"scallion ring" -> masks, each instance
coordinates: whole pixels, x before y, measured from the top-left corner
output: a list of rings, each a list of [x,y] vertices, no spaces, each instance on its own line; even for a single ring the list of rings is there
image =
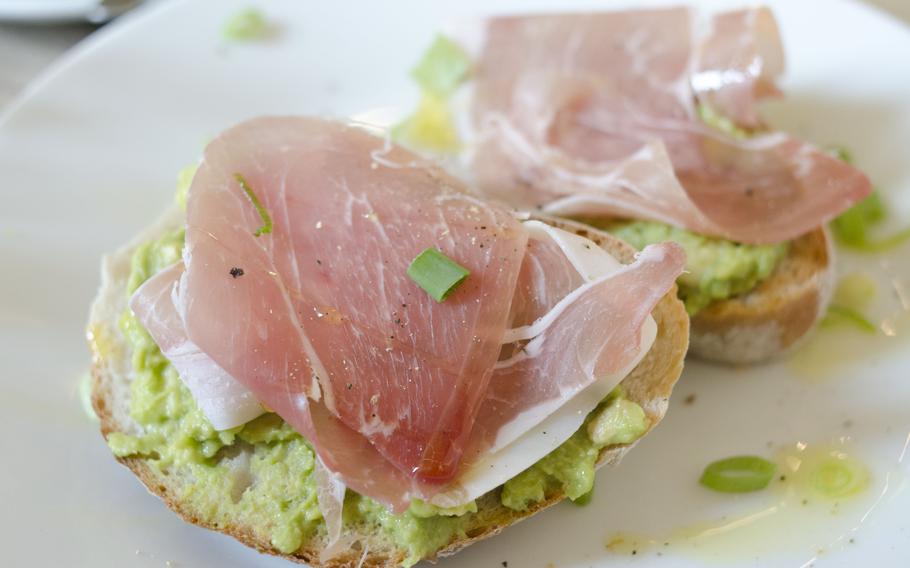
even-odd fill
[[[776,464],[757,456],[736,456],[713,462],[706,467],[700,479],[700,483],[704,486],[715,491],[727,493],[740,493],[760,490],[765,488],[774,476]]]
[[[831,304],[828,309],[824,321],[827,325],[840,320],[848,323],[859,329],[868,333],[875,333],[878,328],[864,316],[859,312],[848,307],[835,304]]]
[[[407,270],[408,276],[419,286],[438,302],[444,301],[469,275],[470,271],[457,263],[433,247],[430,247],[421,252],[412,262]]]

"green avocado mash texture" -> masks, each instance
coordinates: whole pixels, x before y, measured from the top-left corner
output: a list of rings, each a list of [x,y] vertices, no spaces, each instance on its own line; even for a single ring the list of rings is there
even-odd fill
[[[676,242],[683,247],[687,256],[686,270],[678,280],[679,295],[691,317],[714,302],[748,292],[770,276],[782,259],[786,256],[789,246],[788,242],[770,245],[749,245],[705,236],[655,221],[631,221],[596,225],[639,249],[648,245],[668,241]]]
[[[120,326],[130,346],[135,377],[131,385],[130,414],[143,431],[139,437],[113,432],[107,443],[117,457],[142,457],[153,469],[178,476],[184,481],[177,498],[201,512],[204,519],[216,527],[239,522],[251,526],[283,553],[293,553],[315,535],[324,534],[325,529],[318,506],[313,471],[316,456],[307,441],[275,414],[268,413],[242,426],[226,431],[216,431],[196,406],[187,388],[137,318],[129,310],[121,317]],[[640,406],[624,398],[619,388],[589,416],[584,427],[544,459],[505,484],[498,499],[506,507],[522,510],[560,490],[574,500],[587,495],[593,488],[595,464],[600,449],[608,445],[635,441],[648,429],[648,420]],[[377,527],[408,552],[408,567],[462,536],[477,511],[476,502],[445,511],[416,499],[408,511],[396,516],[377,502],[349,491],[345,499],[344,518],[347,525]],[[180,259],[184,233],[177,231],[141,246],[134,254],[128,288],[130,294],[148,278]]]

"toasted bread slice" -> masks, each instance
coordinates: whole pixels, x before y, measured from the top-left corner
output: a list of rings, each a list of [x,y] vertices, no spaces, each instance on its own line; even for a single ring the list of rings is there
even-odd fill
[[[129,347],[116,323],[126,307],[126,283],[130,270],[130,260],[136,246],[180,225],[180,216],[174,212],[129,244],[103,260],[101,290],[92,307],[88,335],[93,357],[92,403],[100,421],[102,433],[106,439],[113,432],[136,434],[141,430],[129,415],[130,382],[132,378]],[[140,457],[126,457],[118,460],[133,471],[146,487],[188,522],[231,535],[241,542],[260,551],[318,567],[394,567],[405,561],[408,554],[384,533],[374,527],[345,527],[358,533],[360,540],[358,548],[324,561],[320,560],[320,553],[326,545],[325,537],[320,532],[292,554],[283,554],[272,545],[265,533],[242,516],[218,524],[205,512],[180,499],[181,489],[189,483],[187,473],[178,465],[163,473],[151,467]],[[642,406],[653,429],[664,416],[673,387],[681,372],[688,343],[689,321],[674,288],[661,300],[652,314],[659,328],[655,343],[644,359],[622,383],[628,398]],[[498,489],[478,499],[478,512],[471,515],[465,535],[443,546],[433,557],[450,555],[476,541],[495,535],[506,527],[561,501],[566,495],[557,492],[547,495],[545,499],[522,513],[501,506]],[[624,262],[630,262],[635,252],[630,246],[606,234],[569,221],[542,219],[554,225],[587,236]],[[600,455],[598,465],[616,464],[634,444],[607,446]]]
[[[746,364],[767,361],[783,354],[792,349],[813,330],[824,314],[833,294],[835,277],[834,264],[834,250],[830,236],[825,228],[820,228],[793,241],[787,255],[780,263],[771,276],[748,293],[712,304],[692,317],[690,352],[697,357],[713,361],[734,364]]]

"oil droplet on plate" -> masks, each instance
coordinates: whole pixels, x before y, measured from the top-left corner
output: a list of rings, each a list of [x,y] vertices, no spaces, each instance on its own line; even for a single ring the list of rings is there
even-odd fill
[[[809,559],[847,544],[889,487],[887,477],[878,477],[849,451],[848,440],[842,439],[837,444],[816,446],[798,442],[783,448],[774,456],[778,466],[777,474],[752,510],[681,526],[662,534],[640,534],[625,532],[609,535],[603,544],[612,553],[627,555],[654,555],[685,554],[713,564],[724,565],[760,557],[766,558],[778,553],[805,553]]]

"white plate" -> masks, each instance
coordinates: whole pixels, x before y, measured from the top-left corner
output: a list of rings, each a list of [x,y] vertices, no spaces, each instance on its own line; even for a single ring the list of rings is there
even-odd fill
[[[446,2],[256,2],[282,30],[276,39],[260,44],[228,45],[221,40],[222,23],[250,0],[170,2],[129,15],[73,51],[0,120],[0,341],[3,369],[0,390],[0,534],[4,535],[0,564],[11,566],[280,566],[283,561],[262,557],[226,537],[183,524],[112,459],[95,428],[83,415],[74,391],[89,361],[82,337],[87,307],[96,289],[99,256],[127,240],[170,202],[176,171],[196,158],[207,138],[240,119],[264,113],[312,113],[342,115],[370,108],[411,105],[416,95],[406,73],[436,30],[451,18],[482,12],[483,1]],[[728,369],[690,363],[665,421],[618,469],[600,473],[594,503],[583,509],[566,503],[442,563],[449,568],[508,565],[513,567],[656,566],[667,568],[700,564],[805,567],[816,557],[819,566],[907,566],[910,561],[908,460],[903,460],[910,429],[910,317],[900,309],[895,290],[908,285],[910,248],[885,257],[842,257],[844,270],[862,266],[882,280],[881,296],[873,311],[879,321],[900,313],[902,329],[893,337],[843,330],[825,331],[795,360],[756,369]],[[898,219],[910,219],[910,72],[909,29],[859,4],[829,0],[790,2],[774,1],[788,50],[787,99],[768,110],[774,122],[820,143],[845,143],[886,194]],[[772,456],[777,448],[796,443],[843,445],[870,467],[872,484],[864,494],[838,506],[814,502],[806,505],[778,490],[736,497],[710,493],[696,485],[702,467],[712,459],[745,452]],[[498,1],[496,10],[605,6],[605,2]],[[614,540],[620,531],[627,533],[625,545]]]

